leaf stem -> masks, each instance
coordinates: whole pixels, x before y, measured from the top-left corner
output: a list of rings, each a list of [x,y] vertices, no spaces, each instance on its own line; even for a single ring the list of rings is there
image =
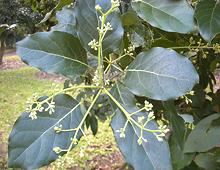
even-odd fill
[[[99,33],[98,48],[98,69],[99,81],[99,85],[103,87],[104,85],[104,76],[103,55],[103,43],[102,45],[105,36],[108,30],[107,28],[105,31],[105,25],[108,15],[109,15],[114,11],[117,6],[112,5],[110,9],[105,13],[101,12],[102,16],[100,17],[101,19],[101,26],[102,27],[98,28]]]
[[[171,49],[214,49],[214,47],[202,46],[181,46],[177,47],[168,47]]]
[[[67,151],[65,158],[67,158],[67,155],[68,157],[70,151],[75,143],[74,139],[77,139],[77,136],[80,130],[82,131],[82,127],[86,119],[92,108],[96,102],[98,98],[102,92],[102,90],[101,88],[93,100],[91,104],[86,112],[83,117],[83,118],[77,128],[74,129],[76,129],[75,132],[73,139]]]
[[[124,114],[129,122],[130,122],[132,126],[134,123],[137,127],[145,131],[153,133],[160,132],[162,131],[160,130],[153,130],[146,128],[141,125],[135,120],[131,117],[130,113],[117,101],[118,100],[114,98],[108,90],[104,88],[103,91],[103,92],[107,94],[111,99],[118,107]]]

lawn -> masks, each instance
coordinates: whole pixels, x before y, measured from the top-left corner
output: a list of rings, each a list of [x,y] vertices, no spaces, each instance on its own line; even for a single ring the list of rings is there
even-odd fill
[[[47,80],[39,79],[36,75],[39,71],[30,67],[24,66],[16,69],[0,70],[0,170],[8,169],[4,167],[6,163],[6,158],[3,159],[1,155],[5,155],[7,147],[7,142],[9,134],[12,128],[15,121],[24,110],[26,101],[33,93],[37,93],[41,95],[45,95],[51,87],[54,82]],[[109,126],[109,120],[104,123],[99,123],[100,126],[98,135],[94,137],[88,129],[86,132],[86,139],[84,136],[81,140],[78,146],[73,150],[68,158],[65,163],[65,167],[63,164],[63,160],[59,160],[54,163],[50,166],[42,169],[57,169],[65,169],[69,168],[73,170],[84,169],[97,169],[101,168],[104,170],[116,169],[123,164],[121,156],[117,150],[113,135]],[[19,61],[17,56],[11,56],[6,58],[5,57],[5,61]],[[61,89],[63,87],[62,83],[57,83]]]

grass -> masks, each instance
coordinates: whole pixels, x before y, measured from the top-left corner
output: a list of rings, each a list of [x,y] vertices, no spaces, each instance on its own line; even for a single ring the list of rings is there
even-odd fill
[[[7,144],[8,137],[11,130],[15,121],[19,116],[25,109],[25,105],[27,98],[36,92],[43,95],[50,89],[53,82],[42,80],[37,79],[35,75],[38,71],[35,69],[28,67],[23,67],[16,70],[10,70],[0,71],[0,134],[3,133],[3,143]],[[83,168],[92,169],[96,164],[92,162],[93,158],[97,156],[107,156],[117,151],[113,135],[109,126],[109,121],[104,123],[100,123],[99,133],[96,137],[92,136],[90,131],[87,131],[87,138],[83,137],[80,142],[78,146],[71,152],[70,156],[65,164],[66,167],[71,167],[73,166],[79,168],[79,167]],[[58,160],[50,166],[50,169],[61,169],[59,168],[61,165],[63,170],[62,161]],[[6,57],[11,60],[16,60],[19,58],[16,56]],[[60,88],[62,88],[62,84],[59,84]]]

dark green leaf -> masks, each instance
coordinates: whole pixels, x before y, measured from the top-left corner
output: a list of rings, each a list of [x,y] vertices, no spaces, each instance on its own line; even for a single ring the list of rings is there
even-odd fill
[[[140,96],[144,96],[148,97],[152,99],[160,100],[164,100],[173,99],[181,96],[187,92],[189,92],[198,81],[199,77],[194,67],[190,61],[185,57],[172,50],[158,47],[159,48],[153,48],[147,52],[143,52],[139,54],[133,62],[128,67],[125,79],[125,84],[133,94]]]
[[[219,32],[220,34],[220,1],[214,0],[202,0],[201,2],[200,0],[196,8],[195,15],[196,18],[198,22],[199,28],[200,33],[203,38],[207,41],[211,41]]]
[[[141,23],[137,15],[134,11],[129,11],[125,13],[122,15],[122,20],[123,26],[129,26],[136,25]]]
[[[142,24],[138,24],[140,25],[136,25],[132,27],[130,27],[129,32],[130,36],[129,36],[131,44],[135,47],[140,47],[138,46],[147,47],[145,46],[149,45],[153,35],[152,34],[149,28],[146,27]]]
[[[16,122],[12,131],[9,138],[9,167],[13,168],[34,169],[47,165],[58,158],[58,154],[53,151],[53,148],[58,147],[62,149],[66,149],[70,146],[71,140],[75,132],[66,132],[56,133],[53,127],[62,125],[62,129],[72,129],[77,127],[81,121],[83,117],[80,107],[79,103],[70,96],[65,94],[61,94],[54,98],[55,106],[55,111],[51,116],[47,111],[40,112],[36,115],[39,117],[35,120],[33,120],[29,117],[29,113],[25,112],[20,117]],[[78,140],[82,135],[80,131],[77,135]],[[64,151],[60,154],[63,155]]]
[[[175,106],[173,102],[166,102],[165,106],[167,111],[166,116],[169,121],[171,129],[171,135],[169,139],[169,143],[172,161],[173,167],[175,170],[179,170],[190,164],[192,161],[194,154],[185,154],[183,148],[184,150],[184,144],[188,134],[188,130],[184,123],[184,120],[177,114]]]
[[[44,32],[40,33],[37,33],[28,37],[21,41],[17,43],[17,54],[21,57],[23,61],[29,65],[37,68],[43,71],[50,73],[61,74],[70,78],[74,78],[79,75],[83,74],[89,66],[87,65],[86,52],[80,44],[79,40],[69,34],[61,32]]]
[[[129,91],[122,83],[116,83],[111,90],[111,94],[116,98],[117,98],[118,102],[124,105],[129,107],[129,106],[131,107],[136,105],[136,100],[133,94],[130,92]],[[114,111],[115,109],[116,111],[117,107],[112,101],[111,104],[112,104]]]
[[[64,7],[62,10],[56,13],[56,17],[58,21],[58,24],[56,26],[52,27],[52,30],[55,30],[63,32],[69,33],[76,37],[77,37],[76,25],[75,8],[71,7],[67,8],[69,7]]]
[[[162,0],[138,0],[132,2],[132,6],[139,16],[153,26],[169,32],[187,33],[191,32],[195,30],[194,19],[194,12],[192,8],[185,0],[180,0],[176,1],[166,0],[160,1]]]
[[[207,170],[217,170],[219,168],[216,161],[215,155],[211,153],[202,153],[198,155],[197,155],[194,161],[195,161],[195,162],[198,166]]]
[[[98,40],[98,30],[97,32],[98,23],[100,23],[99,14],[98,15],[95,9],[95,5],[98,4],[102,7],[103,11],[105,12],[110,8],[111,4],[111,0],[101,1],[103,0],[78,0],[76,3],[76,9],[77,25],[78,35],[84,47],[89,51],[94,54],[96,54],[96,51],[92,50],[88,43],[94,39]],[[118,51],[122,42],[124,31],[122,25],[120,16],[118,12],[111,13],[108,17],[106,22],[110,22],[111,25],[113,29],[112,31],[108,31],[103,41],[103,53],[106,54]]]
[[[90,125],[93,135],[96,135],[98,130],[98,121],[96,117],[95,116],[91,116],[90,121]]]
[[[220,143],[220,126],[215,126],[213,127],[211,126],[212,122],[220,117],[220,114],[214,114],[212,115],[207,117],[200,121],[193,130],[188,137],[185,144],[184,151],[185,153],[200,152],[205,152],[219,145]]]
[[[172,41],[168,39],[162,38],[155,40],[152,45],[152,47],[162,47],[166,48],[173,47],[177,46],[176,42]]]
[[[166,141],[160,142],[157,140],[155,136],[151,133],[144,132],[143,134],[144,138],[148,140],[148,142],[143,142],[140,146],[137,141],[140,134],[140,130],[134,125],[133,127],[129,122],[125,132],[125,138],[120,138],[120,134],[117,130],[123,128],[127,120],[122,112],[116,108],[115,115],[112,120],[111,124],[115,137],[117,143],[121,151],[125,158],[126,162],[133,166],[135,170],[141,170],[146,169],[153,170],[157,170],[161,169],[166,170],[172,170],[170,159],[169,147]],[[129,113],[136,111],[137,107],[133,103],[135,100],[134,96],[121,84],[119,84],[112,90],[113,94]],[[146,127],[152,129],[156,129],[158,128],[157,124],[152,120]],[[143,115],[147,116],[147,112],[140,112],[132,117],[136,120],[138,116],[143,116]]]

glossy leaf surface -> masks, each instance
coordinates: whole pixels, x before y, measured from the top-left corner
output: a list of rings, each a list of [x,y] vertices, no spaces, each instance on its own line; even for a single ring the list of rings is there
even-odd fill
[[[190,134],[187,139],[184,150],[186,153],[197,152],[205,152],[219,145],[220,141],[220,125],[218,126],[211,127],[212,122],[220,117],[220,114],[213,114],[201,120],[196,126]]]
[[[125,84],[133,94],[140,96],[145,96],[157,100],[167,100],[176,98],[190,91],[197,82],[198,82],[199,78],[197,73],[193,65],[188,59],[172,50],[158,47],[157,48],[153,48],[147,52],[143,52],[139,54],[133,62],[128,67],[125,79]]]
[[[219,32],[220,34],[220,5],[219,1],[213,0],[203,0],[199,2],[196,8],[195,15],[196,18],[198,22],[199,28],[200,33],[203,38],[207,41],[211,41]]]
[[[176,1],[166,0],[160,1],[162,0],[136,0],[132,2],[132,6],[133,8],[142,19],[146,21],[151,25],[153,26],[169,32],[187,33],[191,32],[195,30],[194,19],[194,11],[190,6],[185,0],[180,0]]]
[[[29,65],[37,68],[44,72],[64,75],[70,78],[74,78],[79,75],[83,74],[86,70],[88,68],[86,56],[86,52],[80,44],[79,40],[71,35],[66,33],[60,32],[43,32],[37,33],[32,35],[17,43],[17,54],[21,57],[23,61]]]
[[[71,7],[70,8],[66,7],[64,7],[60,12],[59,10],[56,14],[56,17],[58,21],[58,24],[53,27],[52,26],[52,30],[64,32],[71,34],[76,37],[77,37],[76,25],[75,8]]]
[[[55,112],[51,115],[45,111],[37,113],[38,118],[36,120],[32,120],[27,112],[22,113],[21,117],[17,120],[10,135],[9,140],[9,167],[13,168],[34,169],[41,167],[50,163],[57,159],[58,155],[52,150],[56,147],[60,147],[62,149],[67,149],[71,143],[71,139],[75,132],[66,132],[56,133],[54,129],[55,126],[59,127],[61,124],[63,129],[71,129],[76,128],[79,124],[83,117],[80,107],[79,103],[70,96],[65,94],[57,95],[54,100],[55,104]],[[80,131],[77,136],[78,140],[82,135]],[[62,155],[66,152],[62,152],[61,155]]]

